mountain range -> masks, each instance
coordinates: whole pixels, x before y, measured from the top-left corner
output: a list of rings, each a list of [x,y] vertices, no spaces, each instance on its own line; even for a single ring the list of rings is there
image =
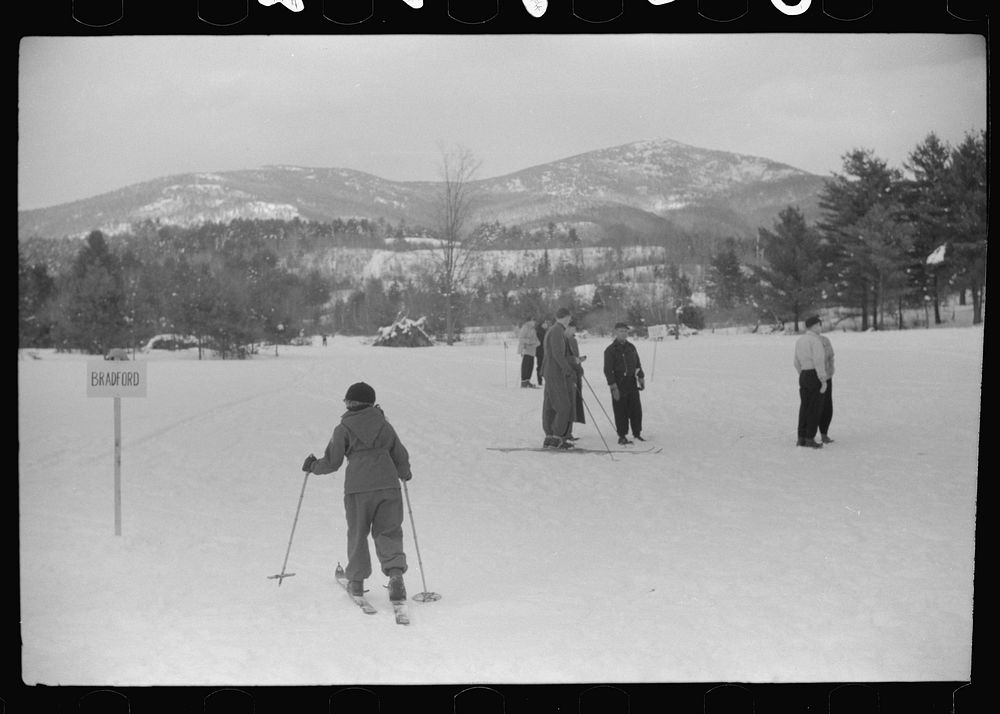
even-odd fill
[[[469,183],[477,198],[471,224],[498,222],[528,230],[554,223],[566,229],[572,226],[584,242],[597,242],[610,231],[629,231],[632,236],[656,237],[674,229],[709,236],[745,238],[755,236],[759,226],[770,228],[780,211],[793,204],[811,221],[818,215],[818,197],[824,178],[769,159],[695,147],[667,139],[641,141],[593,151],[493,178],[478,179]],[[351,169],[276,165],[244,170],[173,175],[144,182],[93,197],[50,207],[18,211],[18,240],[34,236],[49,238],[83,236],[96,228],[110,235],[127,231],[131,225],[148,220],[187,227],[207,222],[225,222],[238,218],[325,221],[360,218],[432,228],[441,183],[392,181]]]

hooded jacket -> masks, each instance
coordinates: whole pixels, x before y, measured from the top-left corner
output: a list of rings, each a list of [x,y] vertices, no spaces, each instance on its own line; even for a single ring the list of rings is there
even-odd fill
[[[313,463],[312,472],[316,474],[332,473],[338,470],[346,457],[348,461],[344,484],[346,494],[365,492],[386,489],[399,489],[399,479],[409,480],[410,476],[409,454],[379,406],[373,405],[354,411],[350,410],[343,414],[340,423],[335,428],[323,456]]]

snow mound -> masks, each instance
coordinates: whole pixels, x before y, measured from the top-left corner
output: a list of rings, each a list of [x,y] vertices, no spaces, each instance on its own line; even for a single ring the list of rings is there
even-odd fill
[[[373,343],[376,346],[401,347],[418,347],[433,346],[433,341],[424,330],[426,318],[422,317],[415,321],[405,317],[399,317],[391,325],[379,328],[378,334]]]
[[[170,350],[172,351],[193,348],[198,346],[198,340],[194,336],[175,334],[158,334],[149,339],[139,350],[143,352],[148,352],[153,349]]]

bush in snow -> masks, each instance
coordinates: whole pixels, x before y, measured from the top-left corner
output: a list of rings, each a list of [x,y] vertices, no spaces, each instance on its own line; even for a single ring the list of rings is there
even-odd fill
[[[192,336],[173,334],[159,334],[151,338],[141,349],[144,353],[154,349],[169,350],[173,351],[194,348],[198,346],[198,339]]]
[[[391,325],[379,328],[378,334],[373,343],[376,346],[403,347],[415,347],[432,346],[433,342],[424,329],[426,318],[422,317],[415,321],[409,319],[405,317],[399,317]]]

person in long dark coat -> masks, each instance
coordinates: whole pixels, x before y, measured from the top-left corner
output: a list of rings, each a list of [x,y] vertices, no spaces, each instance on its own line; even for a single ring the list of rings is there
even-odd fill
[[[544,382],[542,424],[545,435],[543,446],[547,448],[571,448],[574,444],[567,438],[571,433],[573,414],[573,393],[576,381],[576,373],[569,361],[565,335],[566,326],[571,318],[570,311],[566,308],[560,308],[556,315],[555,323],[547,330],[543,342],[544,348],[542,374]]]
[[[569,352],[569,360],[576,373],[576,388],[574,392],[574,411],[572,423],[586,424],[582,392],[583,368],[582,363],[586,360],[586,356],[581,356],[576,335],[577,323],[574,317],[568,324],[566,330],[566,339]],[[572,433],[568,438],[574,442],[578,439]]]
[[[641,386],[644,376],[637,350],[633,344],[628,341],[628,325],[622,321],[615,325],[615,339],[604,351],[604,373],[612,395],[612,404],[619,445],[623,445],[632,443],[627,437],[630,426],[634,438],[640,441],[646,441],[641,435],[642,427],[642,409],[640,397]]]

